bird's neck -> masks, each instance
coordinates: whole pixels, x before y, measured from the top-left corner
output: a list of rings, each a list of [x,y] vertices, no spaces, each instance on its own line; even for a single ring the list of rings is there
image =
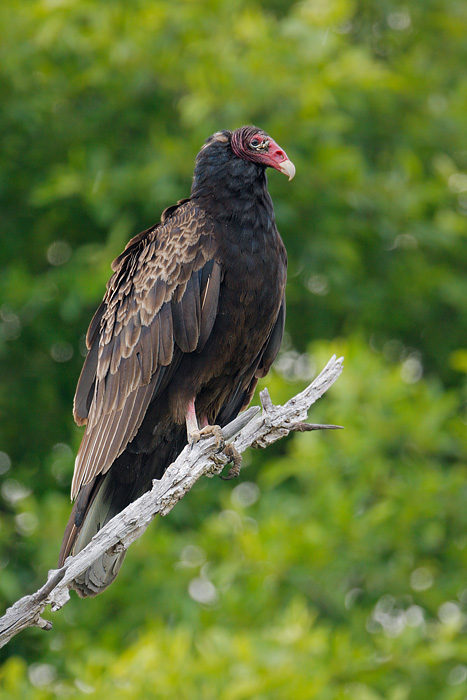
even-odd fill
[[[192,186],[191,199],[195,199],[220,223],[224,223],[231,234],[249,237],[254,230],[266,233],[271,227],[275,228],[273,205],[267,189],[267,178],[263,167],[236,158],[221,168],[213,166],[196,169]]]

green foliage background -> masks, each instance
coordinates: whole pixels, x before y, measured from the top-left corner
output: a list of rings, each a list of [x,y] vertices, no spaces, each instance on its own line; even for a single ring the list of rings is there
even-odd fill
[[[269,131],[296,164],[297,176],[291,184],[274,171],[268,180],[290,259],[287,338],[267,385],[275,402],[287,399],[334,353],[345,355],[345,374],[313,411],[313,419],[344,424],[347,430],[325,435],[298,435],[263,453],[249,454],[238,484],[206,479],[132,547],[117,582],[97,600],[73,600],[54,618],[54,631],[27,630],[1,651],[0,694],[6,700],[64,698],[316,699],[463,700],[467,695],[467,472],[466,468],[467,186],[467,6],[464,0],[306,0],[297,3],[286,0],[133,0],[4,0],[0,8],[0,188],[1,210],[0,285],[0,596],[3,608],[41,585],[55,562],[70,507],[68,492],[80,431],[72,424],[71,401],[83,358],[85,330],[110,274],[110,263],[131,236],[158,220],[161,210],[189,192],[194,157],[209,133],[254,122]]]

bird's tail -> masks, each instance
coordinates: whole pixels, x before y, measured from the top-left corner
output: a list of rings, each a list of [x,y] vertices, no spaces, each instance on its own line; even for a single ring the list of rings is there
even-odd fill
[[[102,527],[127,506],[151,488],[153,479],[160,479],[168,466],[178,455],[186,443],[186,427],[177,425],[166,431],[166,435],[157,442],[157,449],[139,453],[133,450],[139,447],[135,442],[117,458],[106,474],[97,476],[89,483],[81,487],[70,516],[64,535],[58,565],[62,566],[68,556],[75,555],[87,545]],[[94,596],[106,589],[115,580],[123,561],[126,551],[112,552],[108,551],[103,555],[73,581],[72,586],[81,597]],[[144,435],[138,439],[143,440]]]
[[[109,488],[111,481],[111,469],[106,475],[97,477],[81,491],[78,498],[73,507],[64,535],[58,565],[62,566],[66,558],[70,555],[75,555],[87,545],[102,527],[122,509],[121,504],[117,502]],[[117,575],[122,564],[126,551],[115,553],[106,552],[72,582],[72,586],[77,592],[80,597],[94,596],[101,592],[113,582]]]
[[[66,558],[81,551],[104,526],[117,514],[151,487],[152,478],[160,477],[159,473],[150,468],[151,455],[135,454],[126,450],[114,463],[106,474],[96,476],[92,481],[81,488],[73,507],[65,532],[59,557],[59,566],[62,566]],[[117,576],[125,555],[125,551],[107,552],[100,557],[85,571],[73,580],[71,585],[81,597],[94,596],[101,592],[111,584]]]

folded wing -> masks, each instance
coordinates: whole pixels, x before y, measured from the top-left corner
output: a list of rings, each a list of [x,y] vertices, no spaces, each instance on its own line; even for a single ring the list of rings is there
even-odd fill
[[[96,475],[105,473],[134,437],[140,426],[150,403],[167,383],[178,365],[182,354],[202,349],[211,332],[217,312],[222,271],[215,259],[216,245],[212,222],[196,204],[188,199],[164,213],[161,223],[131,240],[122,254],[113,263],[114,274],[107,285],[107,292],[90,325],[86,339],[89,351],[80,376],[74,402],[74,417],[79,425],[87,425],[76,460],[71,494],[74,499],[82,486],[90,482]]]

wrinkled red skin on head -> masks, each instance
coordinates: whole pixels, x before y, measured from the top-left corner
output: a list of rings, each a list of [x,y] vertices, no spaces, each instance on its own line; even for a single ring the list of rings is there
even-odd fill
[[[269,135],[255,127],[245,127],[234,132],[232,136],[231,146],[233,151],[238,157],[278,169],[280,165],[283,161],[288,160],[287,154]],[[269,145],[266,151],[256,150],[248,145],[256,139],[261,143],[268,142]]]

